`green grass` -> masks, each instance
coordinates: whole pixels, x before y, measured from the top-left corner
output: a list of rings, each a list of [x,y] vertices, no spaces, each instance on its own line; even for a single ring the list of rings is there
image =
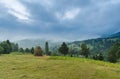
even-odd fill
[[[12,54],[8,55],[1,55],[0,58],[0,79],[120,79],[120,64],[113,64],[106,62],[90,60],[90,59],[79,58],[63,57],[54,57],[56,56],[48,57],[35,57],[31,55],[21,55]]]

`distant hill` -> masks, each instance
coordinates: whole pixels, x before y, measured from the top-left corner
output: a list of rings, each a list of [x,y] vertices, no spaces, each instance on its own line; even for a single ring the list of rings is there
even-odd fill
[[[112,34],[112,35],[102,38],[92,39],[80,41],[76,41],[68,43],[68,45],[70,48],[71,50],[71,46],[73,50],[74,48],[76,51],[80,51],[80,46],[82,43],[86,43],[89,47],[91,52],[93,53],[97,53],[104,52],[102,53],[106,52],[104,53],[108,52],[108,51],[111,47],[113,45],[118,42],[120,42],[120,32],[119,32],[115,34]],[[38,46],[40,45],[44,50],[45,46],[45,42],[48,40],[42,39],[25,39],[23,40],[17,41],[17,43],[18,43],[20,47],[25,48],[29,48],[33,47]],[[56,42],[49,40],[48,39],[50,50],[55,51],[57,51],[62,42]]]
[[[50,40],[40,39],[23,39],[25,40],[20,40],[15,42],[18,43],[19,47],[21,47],[25,49],[26,48],[30,48],[38,46],[41,46],[44,50],[45,48],[45,46],[46,40],[49,44],[50,50],[56,50],[57,49],[57,45],[58,46],[62,43],[60,42],[55,42]]]
[[[113,34],[108,37],[109,38],[120,38],[120,32]]]
[[[25,48],[29,48],[34,47],[39,45],[43,47],[46,41],[41,39],[26,39],[22,40],[16,42],[18,43],[20,47]]]
[[[112,45],[113,45],[118,42],[120,42],[120,32],[119,32],[115,34],[113,34],[104,38],[91,39],[82,41],[75,41],[71,43],[69,43],[69,46],[75,48],[76,49],[80,49],[80,45],[83,43],[86,43],[89,47],[91,52],[94,53],[102,53],[106,54],[108,52]]]

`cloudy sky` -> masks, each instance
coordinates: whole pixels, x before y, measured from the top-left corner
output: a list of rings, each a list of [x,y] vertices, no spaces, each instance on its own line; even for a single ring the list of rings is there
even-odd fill
[[[100,37],[106,35],[112,34],[117,32],[120,31],[120,0],[0,0],[0,40],[4,40],[8,39],[13,40],[17,40],[29,38],[38,38],[42,39],[59,40],[79,40],[95,38]]]

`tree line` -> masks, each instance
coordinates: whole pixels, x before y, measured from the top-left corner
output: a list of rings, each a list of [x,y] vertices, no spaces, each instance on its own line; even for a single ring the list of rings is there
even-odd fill
[[[15,44],[16,43],[12,43],[8,40],[1,42],[0,45],[0,54],[9,54],[11,52],[18,52],[19,47],[17,43]]]
[[[120,58],[120,43],[116,43],[116,44],[112,46],[109,50],[107,57],[107,61],[114,63],[116,63]],[[59,55],[66,56],[71,56],[72,57],[76,55],[76,54],[75,50],[71,49],[69,49],[69,48],[65,42],[64,41],[58,49],[59,53]],[[80,51],[77,56],[79,57],[83,57],[88,58],[90,57],[90,51],[88,47],[84,42],[82,45],[81,43],[80,50]],[[102,53],[98,53],[100,54],[93,55],[92,58],[92,59],[97,60],[102,60],[103,62],[104,58],[104,57]],[[40,47],[36,47],[36,51],[34,52],[35,56],[39,56],[37,55],[42,56],[43,56],[43,52],[41,47],[39,46]],[[45,49],[45,54],[47,55],[51,55],[51,52],[49,50],[48,42],[46,42]],[[38,49],[40,51],[38,52]],[[41,54],[37,54],[39,53],[40,53]]]
[[[58,52],[60,53],[53,54],[56,56],[69,56],[74,57],[75,56],[88,58],[90,54],[89,48],[88,47],[85,43],[81,44],[80,49],[81,49],[79,53],[78,53],[73,49],[71,47],[71,50],[65,42],[64,41],[58,49]],[[34,53],[35,56],[43,56],[44,54],[47,55],[53,55],[52,53],[54,52],[49,51],[49,47],[48,42],[46,42],[45,47],[45,54],[43,51],[41,47],[39,46],[36,47]],[[101,54],[93,56],[93,59],[98,60],[104,60],[103,56],[104,55]],[[77,54],[76,55],[76,53],[77,53]]]
[[[82,43],[80,46],[80,51],[79,53],[75,52],[77,51],[69,47],[68,46],[64,41],[58,49],[58,53],[59,51],[58,55],[56,52],[54,53],[49,50],[49,45],[47,41],[45,44],[45,51],[42,51],[44,50],[40,47],[42,46],[37,46],[34,48],[35,47],[30,48],[22,49],[24,48],[19,48],[19,45],[17,43],[13,43],[8,40],[7,40],[5,41],[4,41],[0,43],[0,54],[10,54],[12,52],[17,52],[26,53],[30,53],[34,55],[35,56],[40,56],[47,55],[51,56],[49,55],[65,56],[69,56],[73,57],[76,56],[81,57],[90,58],[91,54],[89,49],[86,43]],[[120,58],[120,43],[117,43],[111,47],[108,53],[107,61],[114,63],[116,63]],[[104,57],[102,53],[98,53],[100,54],[92,55],[92,59],[97,60],[104,60]]]
[[[1,42],[0,45],[0,54],[10,54],[11,52],[15,52],[28,53],[32,53],[33,55],[34,51],[34,48],[32,47],[31,49],[27,48],[26,49],[20,48],[19,49],[19,45],[17,43],[13,43],[8,40]]]

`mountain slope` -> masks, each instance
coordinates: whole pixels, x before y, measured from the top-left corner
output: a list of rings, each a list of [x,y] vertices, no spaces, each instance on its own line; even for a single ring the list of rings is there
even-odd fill
[[[110,38],[120,38],[120,32],[113,34],[108,37]]]
[[[115,43],[120,42],[120,32],[109,36],[105,38],[89,39],[90,40],[79,41],[75,41],[71,43],[69,43],[69,46],[73,46],[75,48],[80,48],[80,46],[82,43],[86,43],[89,47],[91,52],[95,53],[99,53],[108,52],[112,45],[113,46]]]

